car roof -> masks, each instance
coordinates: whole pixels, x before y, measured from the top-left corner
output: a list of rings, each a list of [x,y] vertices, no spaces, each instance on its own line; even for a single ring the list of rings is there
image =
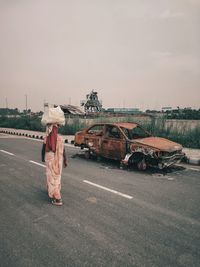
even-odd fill
[[[114,123],[96,123],[90,126],[89,128],[90,128],[96,125],[105,125],[116,126],[122,128],[126,128],[130,130],[131,130],[138,126],[138,125],[137,123],[121,122],[116,123],[118,122]]]
[[[126,128],[130,130],[133,129],[139,125],[136,123],[122,122],[118,122],[120,123],[113,123],[119,127],[124,128]]]

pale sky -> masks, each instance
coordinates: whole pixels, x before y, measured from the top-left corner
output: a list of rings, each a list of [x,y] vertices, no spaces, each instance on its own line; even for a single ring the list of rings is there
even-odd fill
[[[0,107],[6,107],[6,98],[9,108],[25,109],[25,100],[27,95],[28,107],[35,111],[43,110],[43,103],[45,99],[48,103],[80,105],[80,101],[93,89],[97,90],[99,97],[103,102],[103,107],[136,107],[142,109],[158,109],[165,106],[200,108],[200,0],[0,0]]]

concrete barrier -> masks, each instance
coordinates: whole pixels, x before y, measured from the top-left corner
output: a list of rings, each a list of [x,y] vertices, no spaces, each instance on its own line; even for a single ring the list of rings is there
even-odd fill
[[[194,158],[188,158],[188,163],[192,165],[200,165],[200,159]]]

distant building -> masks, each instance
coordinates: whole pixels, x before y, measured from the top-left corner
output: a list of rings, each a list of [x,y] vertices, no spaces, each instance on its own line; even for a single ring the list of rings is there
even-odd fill
[[[132,114],[137,114],[142,112],[137,108],[109,108],[104,111],[112,113],[117,113]]]

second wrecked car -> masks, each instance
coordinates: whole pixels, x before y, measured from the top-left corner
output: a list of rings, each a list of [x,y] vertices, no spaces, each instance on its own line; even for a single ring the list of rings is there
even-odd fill
[[[168,167],[176,163],[180,162],[184,155],[182,151],[182,146],[179,144],[164,138],[151,136],[151,134],[149,133],[138,124],[136,123],[97,123],[75,134],[74,145],[83,148],[87,148],[86,155],[89,158],[91,154],[96,156],[100,156],[120,161],[121,165],[127,166],[136,165],[138,169],[145,170],[149,166],[157,167],[161,169]]]

